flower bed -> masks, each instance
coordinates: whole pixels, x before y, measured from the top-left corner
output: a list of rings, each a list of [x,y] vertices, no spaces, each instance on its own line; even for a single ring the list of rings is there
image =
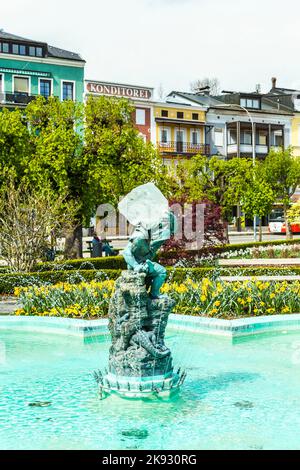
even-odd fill
[[[171,296],[176,302],[175,313],[225,318],[235,318],[256,315],[296,313],[300,312],[300,281],[286,282],[265,282],[252,280],[241,282],[225,282],[215,281],[207,278],[197,281],[188,278],[183,282],[166,282],[162,288],[162,292]],[[59,316],[83,318],[93,318],[107,315],[109,300],[114,288],[114,281],[101,281],[83,282],[78,284],[60,283],[50,286],[16,288],[15,293],[23,303],[23,308],[18,310],[16,314],[21,315]]]

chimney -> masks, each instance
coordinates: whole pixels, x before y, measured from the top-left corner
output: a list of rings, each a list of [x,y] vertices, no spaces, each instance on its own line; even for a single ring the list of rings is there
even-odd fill
[[[197,88],[196,92],[195,92],[196,94],[202,96],[200,95],[204,95],[209,96],[210,94],[210,86],[204,86],[206,87]]]
[[[272,77],[271,82],[272,80],[272,88],[276,88],[277,78],[276,77]]]

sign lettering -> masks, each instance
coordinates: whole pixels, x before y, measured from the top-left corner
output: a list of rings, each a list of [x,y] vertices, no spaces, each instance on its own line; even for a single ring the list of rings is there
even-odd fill
[[[125,86],[116,84],[112,84],[99,82],[86,82],[86,88],[87,92],[99,95],[106,95],[137,99],[146,100],[150,100],[152,96],[153,90],[150,88],[146,88],[130,86]]]

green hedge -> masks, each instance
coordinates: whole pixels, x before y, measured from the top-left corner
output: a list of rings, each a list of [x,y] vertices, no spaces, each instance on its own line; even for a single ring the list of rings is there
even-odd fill
[[[86,258],[62,261],[60,262],[46,262],[37,264],[35,270],[37,272],[62,270],[66,271],[71,270],[89,270],[94,269],[98,270],[121,269],[126,269],[126,264],[124,258],[121,256],[115,256],[111,257],[91,258]],[[298,241],[300,242],[300,238],[288,241],[284,240],[278,240],[270,242],[256,242],[235,244],[216,246],[211,249],[212,253],[216,254],[228,251],[233,251],[251,247],[268,246],[274,246],[287,243],[288,244],[292,244]],[[178,257],[177,251],[161,252],[158,257],[161,261]],[[203,250],[186,250],[186,254],[189,258],[203,254]]]
[[[111,257],[87,258],[70,260],[66,260],[61,262],[46,262],[37,264],[35,270],[37,272],[63,270],[90,270],[94,269],[98,270],[105,269],[126,269],[126,264],[124,258],[121,256],[113,256]]]
[[[83,280],[88,281],[95,280],[116,279],[121,275],[121,270],[107,270],[103,271],[89,270],[82,270],[74,272],[66,271],[49,271],[29,273],[28,274],[20,273],[0,274],[0,294],[10,294],[14,292],[14,288],[31,285],[41,285],[45,283],[54,284],[60,282],[64,282],[77,283]],[[176,268],[168,267],[168,280],[176,282],[184,282],[186,278],[190,277],[195,280],[200,280],[205,277],[222,275],[227,276],[231,275],[234,276],[242,275],[246,276],[281,275],[300,274],[300,267],[244,267],[216,268],[210,267],[188,268]]]

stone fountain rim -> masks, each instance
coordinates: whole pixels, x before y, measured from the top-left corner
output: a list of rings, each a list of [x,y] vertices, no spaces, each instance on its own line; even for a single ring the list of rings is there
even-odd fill
[[[188,331],[196,333],[234,338],[242,336],[273,332],[284,333],[288,330],[300,330],[300,314],[274,315],[270,316],[252,317],[231,320],[176,314],[170,314],[168,328],[172,330]],[[108,328],[108,319],[85,320],[81,319],[51,317],[27,316],[20,316],[8,315],[0,317],[0,331],[7,330],[59,334],[86,338],[98,336],[105,336],[109,335]]]

